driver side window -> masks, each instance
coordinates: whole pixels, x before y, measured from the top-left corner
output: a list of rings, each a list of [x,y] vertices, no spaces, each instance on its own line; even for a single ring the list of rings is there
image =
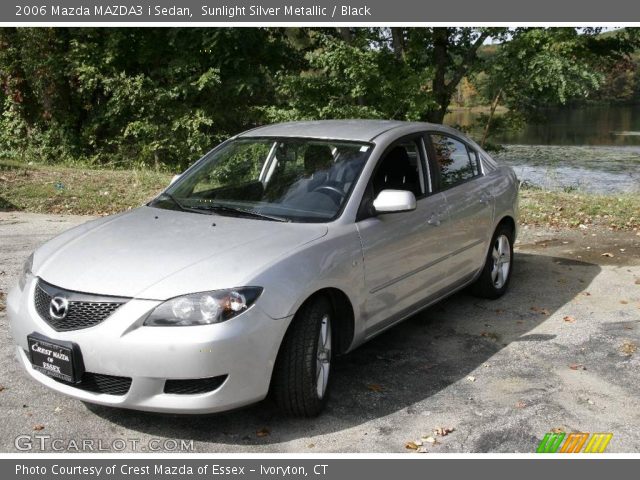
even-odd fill
[[[401,190],[410,190],[418,200],[426,195],[424,168],[423,150],[420,138],[403,140],[391,146],[379,161],[373,175],[368,184],[362,199],[357,217],[357,222],[372,215],[372,206],[374,200],[382,190],[388,189]]]
[[[408,190],[414,193],[417,199],[425,195],[424,178],[422,174],[421,149],[416,140],[411,140],[399,143],[393,146],[385,154],[378,165],[372,180],[374,198],[383,190],[387,189],[402,190]]]

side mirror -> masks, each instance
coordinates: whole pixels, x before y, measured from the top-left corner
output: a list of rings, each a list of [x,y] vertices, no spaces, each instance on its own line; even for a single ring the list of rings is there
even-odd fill
[[[177,174],[172,177],[172,178],[169,185],[171,185],[175,183],[181,176],[181,174]]]
[[[387,213],[393,213],[411,211],[416,209],[416,200],[415,196],[412,192],[405,190],[395,190],[387,189],[380,192],[374,201],[373,205],[375,212],[380,214]]]

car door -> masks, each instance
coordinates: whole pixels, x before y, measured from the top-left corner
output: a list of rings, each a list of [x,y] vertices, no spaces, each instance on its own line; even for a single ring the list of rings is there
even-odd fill
[[[447,231],[448,244],[450,249],[450,257],[448,262],[450,285],[463,281],[478,271],[484,263],[492,228],[494,200],[490,192],[489,180],[483,175],[481,163],[478,154],[462,140],[453,136],[435,132],[429,134],[431,156],[435,161],[434,169],[439,177],[437,183],[439,190],[443,192],[446,199],[449,221]]]
[[[373,334],[411,312],[415,306],[442,288],[446,279],[447,272],[444,260],[447,254],[447,239],[442,233],[447,222],[446,201],[443,194],[433,192],[433,182],[427,168],[425,140],[421,135],[401,140],[388,148],[375,169],[362,201],[360,214],[356,225],[361,239],[364,258],[364,273],[367,295],[363,309],[366,325],[367,335]],[[405,189],[413,191],[416,196],[416,209],[412,211],[387,214],[371,214],[369,206],[378,193],[385,189]],[[410,160],[409,168],[403,153],[398,154],[398,148],[406,152]]]

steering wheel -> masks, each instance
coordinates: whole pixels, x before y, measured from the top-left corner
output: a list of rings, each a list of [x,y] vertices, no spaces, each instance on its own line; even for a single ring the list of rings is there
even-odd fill
[[[336,187],[327,185],[322,185],[312,190],[313,192],[322,193],[328,196],[333,200],[339,205],[342,201],[346,195],[342,190]]]

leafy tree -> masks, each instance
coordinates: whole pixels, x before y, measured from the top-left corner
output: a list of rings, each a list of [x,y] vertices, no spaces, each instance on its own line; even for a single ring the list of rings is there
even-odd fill
[[[490,114],[479,119],[486,124],[481,144],[486,141],[497,105],[502,102],[509,108],[509,114],[502,121],[503,126],[510,124],[520,124],[524,121],[538,121],[544,119],[545,109],[551,106],[566,105],[572,101],[586,99],[602,86],[608,74],[622,62],[628,61],[632,52],[640,45],[637,31],[626,29],[603,37],[599,28],[580,29],[570,28],[522,28],[511,31],[511,39],[499,46],[494,55],[486,58],[483,90],[491,102]]]
[[[629,68],[629,56],[639,45],[637,28],[602,34],[599,29],[430,27],[426,28],[343,28],[107,28],[0,28],[0,154],[4,156],[40,161],[79,161],[122,166],[142,165],[184,167],[216,142],[242,130],[271,121],[330,118],[384,118],[441,122],[456,94],[475,86],[494,109],[502,102],[515,116],[534,118],[548,105],[566,104],[600,91],[607,78],[621,78],[636,85],[626,91],[637,95],[639,83],[626,72],[624,77],[615,73]],[[486,134],[492,123],[492,114],[487,116]],[[489,39],[500,44],[485,45]]]
[[[86,159],[93,162],[129,165],[186,165],[217,141],[235,132],[265,122],[260,106],[273,104],[274,98],[272,76],[296,62],[296,53],[279,29],[191,29],[169,28],[130,29],[0,28],[0,81],[4,92],[0,144],[0,152],[7,157],[22,153],[43,161]]]
[[[488,37],[501,38],[507,33],[507,29],[487,28],[393,28],[343,29],[327,31],[307,31],[309,46],[304,54],[308,66],[301,72],[291,72],[282,77],[279,92],[284,104],[269,110],[271,119],[313,118],[342,118],[355,117],[421,120],[441,123],[449,105],[462,79],[474,72],[481,64],[477,51]]]

